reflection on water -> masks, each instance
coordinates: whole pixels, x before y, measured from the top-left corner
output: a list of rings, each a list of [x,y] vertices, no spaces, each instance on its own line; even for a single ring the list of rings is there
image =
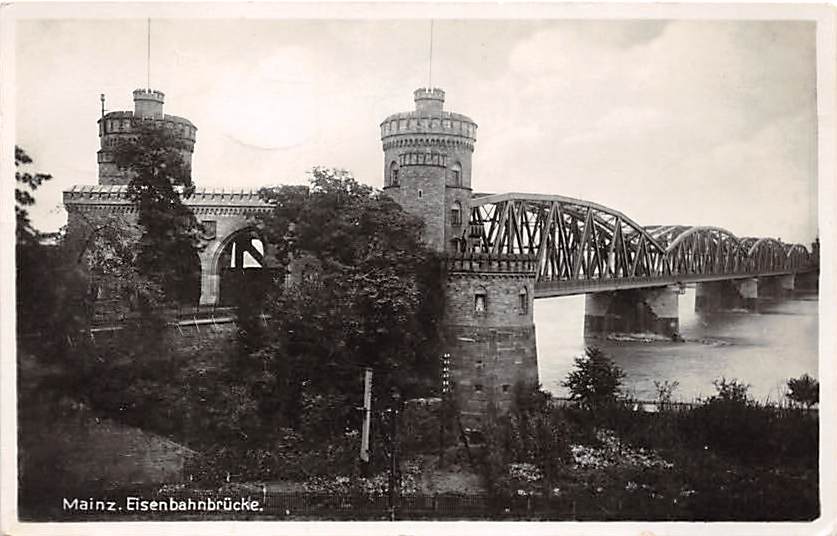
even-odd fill
[[[543,387],[558,396],[568,396],[568,391],[559,384],[573,368],[573,358],[582,354],[585,345],[599,345],[625,372],[624,387],[627,392],[642,399],[655,399],[654,381],[679,381],[674,397],[686,400],[715,393],[712,380],[723,377],[736,378],[751,385],[751,394],[759,400],[778,400],[784,392],[786,379],[804,374],[818,376],[817,295],[803,295],[764,304],[758,313],[742,311],[714,313],[696,313],[694,309],[695,291],[691,287],[679,299],[680,330],[686,341],[682,343],[664,342],[643,343],[584,339],[584,295],[536,300],[535,313],[540,377]]]

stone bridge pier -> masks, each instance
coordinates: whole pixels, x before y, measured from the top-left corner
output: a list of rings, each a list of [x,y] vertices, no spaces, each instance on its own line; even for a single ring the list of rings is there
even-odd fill
[[[726,311],[738,309],[746,309],[752,311],[757,309],[760,285],[756,278],[749,278],[745,279],[705,282],[696,284],[695,311],[700,312]]]
[[[760,303],[792,296],[796,288],[797,278],[793,273],[784,275],[698,283],[696,288],[695,311],[700,312],[725,311],[739,309],[746,309],[752,311],[758,311]]]
[[[675,339],[679,333],[678,298],[681,288],[674,286],[648,288],[592,293],[586,295],[585,310],[585,337],[602,336],[613,333],[651,333]]]
[[[758,278],[759,296],[762,299],[772,299],[785,298],[791,296],[795,288],[795,277],[792,273],[786,275],[763,277]]]
[[[795,289],[804,292],[814,292],[818,290],[819,276],[819,271],[811,271],[808,272],[797,274],[794,281]]]

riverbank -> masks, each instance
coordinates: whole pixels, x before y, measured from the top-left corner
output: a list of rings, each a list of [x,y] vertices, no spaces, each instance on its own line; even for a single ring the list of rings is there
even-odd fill
[[[819,419],[815,411],[755,402],[743,386],[726,382],[719,394],[688,405],[658,402],[656,412],[639,411],[634,401],[622,400],[594,408],[555,399],[537,390],[517,398],[510,414],[486,423],[481,443],[467,442],[442,403],[418,405],[427,410],[410,423],[407,411],[401,414],[399,445],[401,484],[396,499],[399,519],[542,519],[561,520],[804,521],[818,516]],[[381,420],[373,427],[373,464],[365,468],[358,462],[358,429],[348,429],[331,439],[313,442],[289,428],[271,444],[242,441],[234,446],[217,435],[203,434],[203,448],[175,437],[164,438],[150,426],[128,426],[116,413],[104,414],[98,408],[77,403],[66,392],[67,371],[60,365],[42,366],[24,359],[19,369],[21,473],[22,511],[29,520],[75,519],[240,519],[238,514],[131,514],[68,513],[60,508],[62,496],[73,496],[222,497],[229,494],[262,495],[268,508],[246,519],[389,519],[389,460],[391,441]],[[160,425],[174,408],[169,399],[148,396],[144,409],[147,423]],[[160,376],[161,387],[183,389],[176,377]],[[136,461],[150,460],[147,472]],[[220,411],[228,406],[210,406]]]
[[[537,463],[515,461],[502,464],[502,475],[491,477],[492,456],[508,447],[491,442],[466,448],[462,443],[449,446],[440,461],[433,445],[404,450],[396,513],[397,519],[593,520],[702,521],[807,521],[819,516],[818,486],[817,419],[811,414],[785,408],[745,407],[667,407],[656,413],[635,412],[621,405],[594,413],[574,405],[554,405],[549,411],[564,427],[557,431],[566,443],[567,456],[549,477]],[[329,520],[386,520],[392,515],[386,469],[361,480],[357,462],[351,462],[337,473],[303,480],[243,481],[234,474],[214,482],[193,480],[189,472],[151,473],[151,479],[133,483],[123,473],[131,467],[129,444],[116,440],[126,437],[154,438],[151,434],[110,423],[85,442],[70,439],[40,443],[40,453],[50,451],[66,470],[23,511],[27,520],[172,520],[176,519]],[[86,496],[105,497],[139,496],[151,500],[199,498],[250,497],[260,500],[264,510],[250,514],[161,512],[137,513],[68,512],[60,509],[60,497],[82,491]],[[102,453],[122,449],[122,463],[118,452],[111,456],[123,476],[110,481],[82,479],[71,451],[85,448]],[[535,441],[526,443],[534,452],[544,446]]]

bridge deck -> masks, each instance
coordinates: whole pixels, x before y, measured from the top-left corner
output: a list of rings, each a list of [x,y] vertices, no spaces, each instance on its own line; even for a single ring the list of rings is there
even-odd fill
[[[595,279],[584,279],[553,281],[538,281],[535,285],[535,298],[547,298],[591,293],[642,288],[648,288],[691,283],[743,279],[784,275],[789,275],[802,272],[782,271],[757,274],[745,273],[694,275],[679,275],[663,277],[656,276],[648,277],[615,278]]]

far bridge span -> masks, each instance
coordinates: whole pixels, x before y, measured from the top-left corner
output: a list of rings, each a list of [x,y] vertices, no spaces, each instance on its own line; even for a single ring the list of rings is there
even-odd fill
[[[815,270],[816,266],[807,249],[802,244],[787,244],[771,238],[740,238],[723,228],[707,226],[656,225],[643,227],[619,211],[592,202],[555,195],[516,193],[474,195],[469,224],[467,245],[462,255],[525,256],[535,261],[535,298],[541,298],[637,288],[787,275]]]

